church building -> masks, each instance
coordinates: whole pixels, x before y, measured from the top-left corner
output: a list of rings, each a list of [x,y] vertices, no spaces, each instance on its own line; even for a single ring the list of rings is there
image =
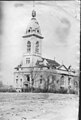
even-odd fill
[[[68,84],[70,85],[74,82],[70,82],[72,78],[72,81],[75,75],[73,71],[68,71],[70,70],[63,65],[60,65],[59,63],[54,60],[49,59],[45,58],[42,57],[42,41],[44,37],[42,36],[40,27],[38,22],[36,18],[36,12],[34,9],[32,12],[32,17],[30,23],[27,28],[26,31],[25,35],[23,35],[23,39],[25,50],[22,60],[22,64],[21,64],[16,67],[15,66],[14,77],[14,81],[16,90],[22,92],[20,91],[28,90],[33,89],[31,90],[38,89],[46,90],[50,89],[54,89],[58,88],[63,87],[63,85],[67,88],[68,88]],[[64,70],[60,69],[63,68],[64,68]]]

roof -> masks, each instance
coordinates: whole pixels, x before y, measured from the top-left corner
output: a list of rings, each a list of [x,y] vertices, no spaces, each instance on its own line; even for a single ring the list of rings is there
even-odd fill
[[[67,71],[68,71],[68,68],[63,64],[58,67],[57,68],[58,70]]]
[[[61,66],[57,67],[57,71],[60,75],[61,74],[72,76],[78,76],[74,73],[76,72],[70,68],[72,67],[70,66],[67,68],[63,63]]]
[[[13,69],[15,69],[19,70],[20,67],[21,69],[22,64],[18,65],[18,66]]]
[[[58,66],[60,66],[60,64],[54,60],[43,58],[45,59],[46,59],[46,60],[48,63],[48,65],[53,65],[57,67]]]
[[[45,58],[41,58],[43,59],[41,61],[37,60],[36,65],[38,65],[42,67],[46,67],[44,66],[49,67],[50,66],[55,67],[60,66],[60,64],[54,60],[49,59]]]

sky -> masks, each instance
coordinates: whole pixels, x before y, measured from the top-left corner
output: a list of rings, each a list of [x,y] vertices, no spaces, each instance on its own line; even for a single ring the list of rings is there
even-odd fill
[[[34,8],[36,11],[36,18],[40,26],[42,35],[44,38],[42,41],[42,56],[46,58],[54,59],[61,64],[63,63],[64,64],[68,67],[70,65],[72,65],[72,68],[77,69],[79,68],[79,61],[80,35],[80,17],[79,19],[80,11],[80,7],[78,2],[76,3],[73,1],[56,1],[58,2],[53,1],[49,2],[50,1],[35,1],[35,5]],[[33,9],[33,1],[19,1],[21,2],[15,1],[6,1],[2,2],[2,14],[1,19],[2,17],[1,26],[1,42],[0,40],[1,46],[1,60],[0,62],[1,66],[1,70],[0,77],[4,84],[13,84],[14,76],[14,67],[16,67],[21,62],[24,51],[23,45],[24,39],[21,37],[25,34],[27,26],[30,22],[31,18],[31,14]]]

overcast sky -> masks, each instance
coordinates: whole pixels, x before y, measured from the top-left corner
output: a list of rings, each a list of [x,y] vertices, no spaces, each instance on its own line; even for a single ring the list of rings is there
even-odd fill
[[[58,2],[50,1],[52,2],[46,1],[41,1],[43,2],[37,1],[36,0],[34,9],[35,9],[37,14],[36,17],[41,29],[42,34],[44,38],[42,41],[42,56],[47,58],[54,59],[61,64],[63,62],[67,67],[71,64],[73,68],[77,69],[79,65],[78,66],[79,60],[79,48],[80,36],[79,38],[80,32],[80,23],[79,14],[80,16],[79,4],[71,1],[62,1]],[[2,58],[1,65],[2,65],[1,80],[3,80],[4,83],[12,84],[13,82],[13,77],[14,67],[16,67],[21,62],[23,53],[24,52],[23,43],[24,41],[22,37],[25,34],[28,23],[30,22],[32,10],[33,10],[33,2],[31,1],[19,1],[21,2],[15,1],[11,1],[13,2],[7,1],[8,2],[4,1],[2,5],[2,28],[1,51],[1,60]],[[76,6],[76,10],[75,8]]]

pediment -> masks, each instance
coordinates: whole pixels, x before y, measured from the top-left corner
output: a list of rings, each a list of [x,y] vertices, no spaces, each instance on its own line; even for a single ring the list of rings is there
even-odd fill
[[[60,65],[62,66],[58,67],[58,69],[65,71],[69,71],[68,70],[65,65]]]

